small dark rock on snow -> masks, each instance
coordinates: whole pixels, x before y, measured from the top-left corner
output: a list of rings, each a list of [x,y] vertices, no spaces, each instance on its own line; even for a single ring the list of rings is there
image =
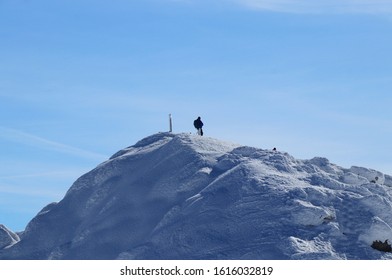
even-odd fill
[[[373,248],[380,251],[385,252],[392,252],[392,248],[390,244],[389,245],[388,240],[385,240],[384,242],[377,240],[372,242],[374,243],[370,246]]]

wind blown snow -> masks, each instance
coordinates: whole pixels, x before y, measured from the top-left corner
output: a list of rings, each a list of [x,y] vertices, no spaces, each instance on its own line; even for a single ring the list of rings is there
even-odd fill
[[[371,169],[360,167],[343,168],[333,164],[324,158],[314,158],[310,160],[298,160],[286,153],[243,146],[207,137],[185,134],[159,133],[146,138],[131,146],[120,151],[75,182],[60,202],[49,204],[29,223],[24,232],[17,235],[4,226],[0,227],[0,259],[392,259],[392,254],[375,250],[371,246],[374,241],[392,240],[392,177]]]

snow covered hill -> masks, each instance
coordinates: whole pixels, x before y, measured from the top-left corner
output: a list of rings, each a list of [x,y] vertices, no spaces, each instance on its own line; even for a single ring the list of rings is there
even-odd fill
[[[186,134],[159,133],[146,138],[114,155],[108,160],[78,179],[60,202],[50,204],[42,209],[19,236],[4,227],[0,227],[0,259],[392,259],[392,254],[376,250],[371,247],[373,241],[392,240],[392,177],[370,169],[358,167],[347,169],[334,165],[324,158],[316,158],[309,160],[298,160],[286,153],[237,145],[210,138]]]

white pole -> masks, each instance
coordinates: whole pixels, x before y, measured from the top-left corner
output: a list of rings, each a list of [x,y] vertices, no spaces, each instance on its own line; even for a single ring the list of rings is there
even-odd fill
[[[169,132],[172,132],[172,117],[170,113],[169,116]]]

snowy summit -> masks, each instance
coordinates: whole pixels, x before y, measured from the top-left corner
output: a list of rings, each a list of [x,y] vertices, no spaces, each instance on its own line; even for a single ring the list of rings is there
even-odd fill
[[[389,243],[392,238],[392,177],[370,169],[359,167],[343,168],[333,164],[323,157],[309,160],[298,160],[286,153],[237,145],[210,138],[187,134],[160,133],[146,138],[132,146],[120,151],[91,171],[79,178],[72,186],[61,201],[44,207],[27,226],[24,232],[16,234],[4,226],[0,226],[0,259],[392,259]],[[377,241],[388,249],[374,248]]]

